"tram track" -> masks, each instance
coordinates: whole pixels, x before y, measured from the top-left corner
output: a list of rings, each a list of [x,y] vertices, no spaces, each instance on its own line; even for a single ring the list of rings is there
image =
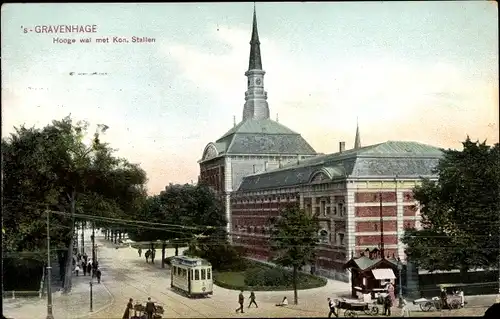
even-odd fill
[[[164,307],[165,311],[169,310],[177,314],[181,317],[193,317],[193,313],[195,313],[201,317],[208,318],[204,312],[197,310],[202,306],[209,308],[212,310],[208,313],[213,313],[213,311],[217,311],[219,308],[205,304],[199,305],[201,304],[196,305],[196,308],[179,299],[183,298],[180,294],[178,299],[168,293],[166,293],[161,291],[156,288],[152,288],[150,286],[149,290],[143,285],[140,286],[132,284],[126,280],[120,282],[123,284],[145,293],[146,295],[151,294],[151,292],[165,296],[171,304],[179,304],[188,309],[190,313],[184,313],[180,312],[173,307],[167,305]],[[113,267],[112,272],[118,274],[122,277],[130,279],[132,281],[137,281],[139,280],[131,276],[118,268]],[[174,291],[170,292],[174,294],[178,293]]]

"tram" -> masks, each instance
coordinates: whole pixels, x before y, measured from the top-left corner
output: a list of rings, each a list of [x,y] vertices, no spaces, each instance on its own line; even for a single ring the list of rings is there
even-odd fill
[[[189,297],[198,296],[205,296],[213,294],[213,289],[212,268],[210,263],[203,259],[184,256],[175,256],[171,261],[171,287],[181,291]]]

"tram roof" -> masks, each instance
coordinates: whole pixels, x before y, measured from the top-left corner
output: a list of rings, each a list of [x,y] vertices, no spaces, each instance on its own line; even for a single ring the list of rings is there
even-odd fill
[[[209,266],[212,264],[206,260],[201,258],[197,258],[185,256],[175,256],[172,260],[172,262],[188,266]]]

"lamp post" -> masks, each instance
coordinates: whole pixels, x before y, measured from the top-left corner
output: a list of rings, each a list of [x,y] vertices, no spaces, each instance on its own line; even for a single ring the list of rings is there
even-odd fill
[[[90,291],[90,312],[93,312],[93,287],[92,278],[90,282],[89,281]]]
[[[403,307],[402,287],[402,266],[403,266],[400,258],[398,258],[398,270],[399,276],[398,291],[398,295],[399,303],[398,307],[401,308]]]
[[[47,243],[47,314],[46,319],[54,319],[52,310],[52,303],[51,282],[51,266],[50,245],[50,212],[51,211],[47,210]]]

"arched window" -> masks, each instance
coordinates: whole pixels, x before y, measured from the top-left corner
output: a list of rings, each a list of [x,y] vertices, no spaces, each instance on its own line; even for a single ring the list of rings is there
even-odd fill
[[[329,239],[329,235],[327,230],[323,229],[319,231],[319,237],[320,243],[328,243]]]

